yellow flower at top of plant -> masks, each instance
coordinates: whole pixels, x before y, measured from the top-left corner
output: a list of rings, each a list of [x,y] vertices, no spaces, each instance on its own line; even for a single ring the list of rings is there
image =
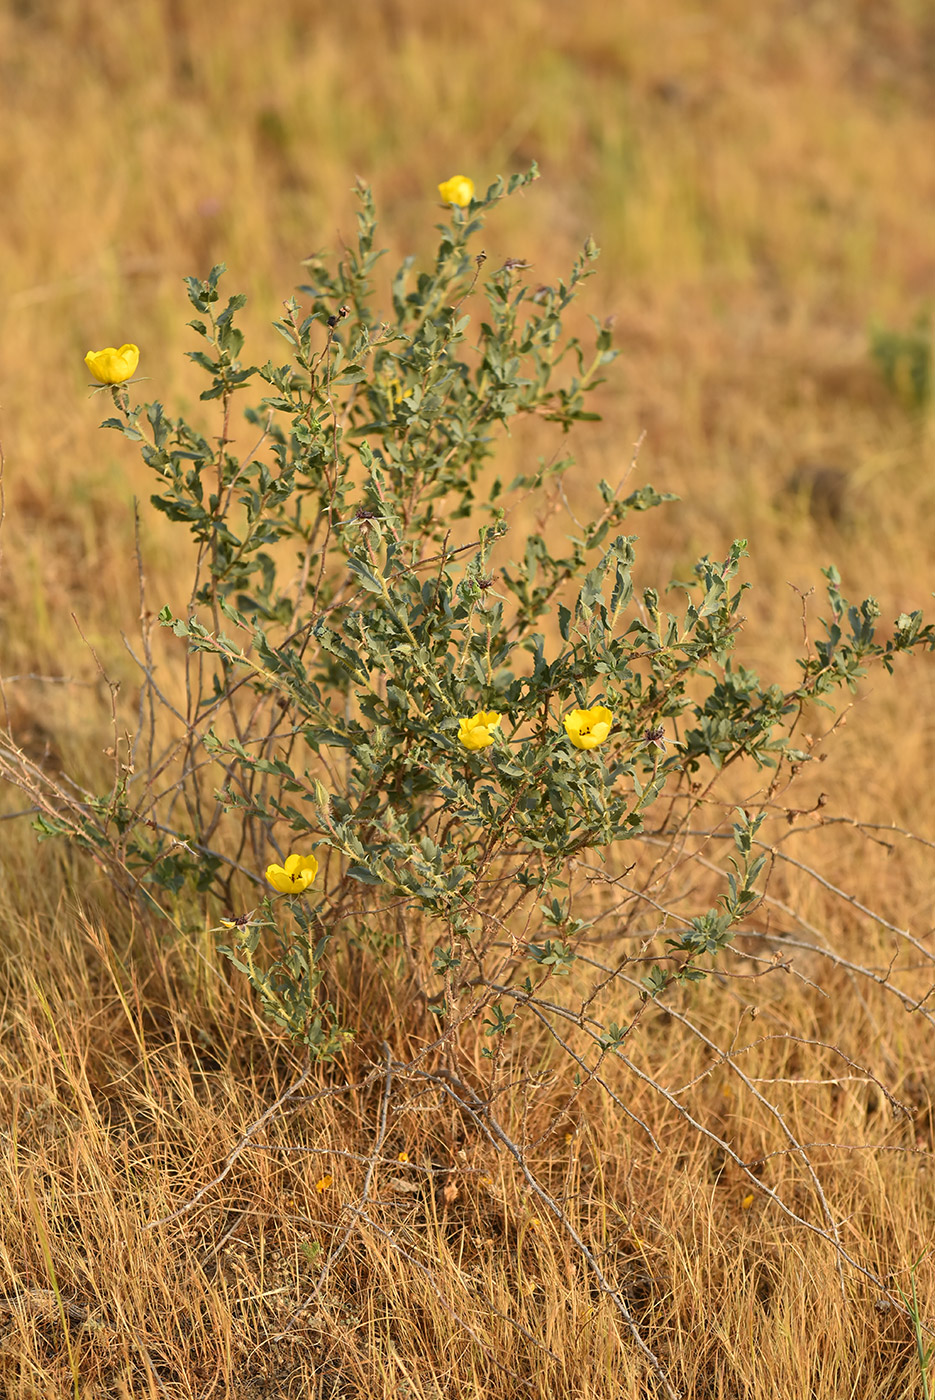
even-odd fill
[[[85,362],[94,377],[103,384],[116,384],[121,383],[132,377],[138,367],[140,352],[136,345],[127,343],[118,348],[108,347],[98,351],[89,351],[85,357]]]
[[[481,750],[494,742],[491,731],[500,725],[501,715],[495,712],[480,712],[471,717],[460,718],[458,738],[462,746],[471,751]]]
[[[607,739],[613,723],[613,713],[604,706],[597,705],[588,709],[574,709],[564,717],[564,726],[567,734],[574,746],[581,749],[593,749]]]
[[[283,865],[272,864],[267,867],[264,878],[281,894],[302,894],[314,882],[318,869],[318,862],[314,855],[304,856],[294,853],[286,857]]]
[[[471,204],[474,194],[474,184],[470,178],[462,175],[455,175],[437,185],[439,194],[444,203],[464,208]]]

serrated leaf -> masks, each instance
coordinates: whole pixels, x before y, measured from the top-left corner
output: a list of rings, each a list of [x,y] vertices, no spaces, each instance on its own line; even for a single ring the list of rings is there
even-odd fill
[[[348,867],[347,874],[352,878],[362,883],[369,885],[378,885],[383,883],[382,878],[366,867],[358,864],[353,864]]]

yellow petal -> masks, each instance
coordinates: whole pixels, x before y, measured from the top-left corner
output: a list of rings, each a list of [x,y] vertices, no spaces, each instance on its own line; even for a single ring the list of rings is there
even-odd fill
[[[265,870],[265,877],[270,884],[280,893],[287,893],[291,890],[292,884],[291,879],[282,866],[276,864],[272,864]]]
[[[100,351],[89,351],[85,357],[85,361],[90,371],[99,382],[104,383],[114,382],[112,378],[112,358],[115,352],[111,346]]]
[[[438,185],[438,192],[443,202],[461,207],[466,207],[471,203],[474,193],[474,186],[471,178],[461,175],[455,175]]]
[[[279,892],[286,894],[302,894],[313,882],[318,872],[318,862],[314,855],[304,856],[298,853],[290,853],[286,858],[283,865],[271,864],[265,872],[267,881]]]
[[[459,742],[466,748],[473,751],[477,751],[490,745],[494,740],[489,730],[499,725],[501,716],[495,712],[481,712],[471,717],[464,717],[459,719]]]
[[[604,706],[595,706],[588,709],[574,709],[564,717],[564,726],[568,735],[575,747],[582,749],[593,749],[607,739],[613,722],[613,713]]]
[[[140,355],[139,347],[131,343],[125,343],[117,352],[122,368],[121,380],[128,379],[134,374],[138,366]]]
[[[119,348],[107,347],[99,351],[89,351],[85,357],[85,362],[92,374],[101,383],[114,384],[123,382],[131,377],[137,368],[140,353],[138,347],[128,343]]]
[[[577,747],[581,747],[581,732],[585,719],[585,712],[579,709],[574,709],[564,717],[564,725],[567,735]]]
[[[488,730],[484,728],[475,728],[459,732],[459,738],[461,745],[470,751],[478,751],[492,744],[493,740]]]

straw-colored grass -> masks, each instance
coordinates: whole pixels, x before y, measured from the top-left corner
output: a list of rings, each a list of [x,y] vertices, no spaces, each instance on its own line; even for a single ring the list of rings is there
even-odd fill
[[[7,1106],[3,1134],[0,1251],[7,1280],[0,1371],[8,1395],[70,1394],[73,1364],[82,1395],[516,1395],[526,1379],[533,1397],[645,1395],[646,1369],[576,1250],[477,1125],[434,1087],[411,1080],[396,1088],[367,1202],[360,1200],[381,1117],[382,1082],[357,1092],[373,1050],[366,1026],[395,1024],[391,1055],[407,1061],[422,1042],[416,1007],[396,1004],[372,967],[357,982],[362,1046],[302,1086],[310,1101],[270,1119],[214,1187],[218,1169],[300,1069],[256,1019],[241,989],[196,966],[198,949],[161,946],[150,931],[113,939],[122,918],[103,901],[85,917],[65,900],[5,929],[9,989],[1,1052]],[[508,1065],[515,1087],[498,1111],[511,1134],[533,1144],[527,1160],[561,1202],[684,1394],[715,1397],[913,1395],[921,1392],[908,1323],[860,1275],[846,1274],[844,1303],[829,1244],[790,1221],[648,1089],[628,1095],[626,1108],[652,1130],[660,1150],[592,1085],[562,1114],[569,1084],[531,1024]],[[791,1081],[770,1095],[803,1143],[839,1144],[810,1150],[847,1249],[878,1275],[908,1285],[908,1269],[927,1241],[934,1200],[927,1035],[910,1017],[888,1018],[881,993],[868,992],[859,1011],[865,1054],[918,1112],[914,1122],[891,1114],[880,1092],[830,1052],[779,1038],[786,1032],[852,1047],[856,1003],[843,975],[827,984],[827,1000],[794,982],[741,999],[715,987],[693,992],[695,1018],[715,1041],[742,1044],[774,1036],[742,1059],[749,1077]],[[658,1012],[634,1052],[642,1068],[674,1089],[698,1079],[680,1100],[748,1161],[777,1148],[775,1121],[699,1045]],[[762,1166],[762,1180],[808,1216],[815,1201],[795,1153],[781,1152]],[[316,1298],[322,1261],[351,1225],[350,1237]],[[209,1185],[193,1211],[149,1229]],[[932,1282],[927,1260],[918,1273],[923,1298]],[[36,877],[53,878],[44,856]]]
[[[751,541],[742,658],[787,683],[801,635],[801,598],[833,560],[850,594],[876,593],[886,619],[931,597],[932,427],[886,392],[867,354],[870,322],[907,326],[930,296],[935,268],[931,13],[913,0],[845,6],[637,0],[622,5],[374,0],[356,10],[305,0],[277,4],[13,0],[0,9],[4,257],[0,265],[0,431],[5,461],[2,676],[69,678],[5,680],[8,722],[29,755],[85,779],[106,771],[110,700],[71,613],[115,680],[131,726],[138,675],[119,637],[139,628],[132,500],[152,488],[126,441],[98,430],[99,400],[87,401],[84,350],[135,339],[149,396],[197,412],[181,276],[227,261],[230,287],[246,290],[254,359],[276,352],[268,324],[300,276],[298,260],[353,230],[353,177],[374,183],[391,257],[431,249],[436,181],[462,169],[479,183],[539,159],[545,178],[490,221],[488,253],[527,257],[545,282],[561,274],[587,233],[606,249],[586,309],[615,316],[623,360],[602,397],[605,423],[579,435],[575,498],[624,470],[643,432],[636,477],[682,494],[681,505],[640,520],[639,584],[658,584],[740,535]],[[182,937],[122,906],[92,868],[3,822],[0,1192],[0,1393],[14,1397],[514,1397],[644,1397],[651,1381],[618,1311],[512,1161],[436,1083],[365,1081],[385,1057],[411,1058],[426,1029],[387,969],[347,949],[330,975],[343,1018],[362,1030],[346,1057],[302,1085],[317,1100],[274,1115],[194,1208],[153,1229],[209,1183],[302,1068],[216,954],[213,937],[189,909]],[[908,1319],[854,1268],[839,1273],[827,1239],[793,1222],[669,1102],[621,1071],[617,1086],[660,1146],[592,1084],[575,1097],[548,1035],[530,1018],[509,1053],[498,1121],[530,1147],[528,1158],[627,1305],[675,1388],[699,1400],[921,1398],[923,1383]],[[741,1059],[801,1143],[835,1144],[808,1152],[847,1251],[897,1294],[932,1237],[932,1029],[880,986],[800,949],[789,972],[704,983],[678,1003],[717,1045],[753,1046]],[[932,840],[933,667],[921,656],[864,687],[822,763],[781,800],[803,809],[827,793],[821,815],[903,826]],[[770,1152],[761,1180],[811,1222],[821,1218],[810,1176],[766,1109],[676,1018],[651,1008],[632,1058],[747,1163]],[[929,847],[818,822],[783,848],[923,943],[931,937],[935,883]],[[823,930],[840,956],[884,974],[895,949],[887,930],[789,864],[776,869],[769,892]],[[144,506],[141,533],[149,606],[184,607],[185,548]],[[503,442],[502,473],[547,446],[526,430]],[[916,1271],[922,1319],[933,1325],[931,1260]],[[915,1116],[892,1114],[880,1089],[841,1055],[872,1072]],[[901,985],[928,992],[928,970],[905,968]]]

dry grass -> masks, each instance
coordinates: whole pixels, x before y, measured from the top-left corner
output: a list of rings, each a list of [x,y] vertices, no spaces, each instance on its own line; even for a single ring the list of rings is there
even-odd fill
[[[752,547],[744,658],[787,681],[800,634],[798,597],[833,558],[850,593],[874,591],[887,619],[931,594],[932,432],[885,394],[866,355],[870,320],[907,325],[932,290],[935,177],[930,157],[935,28],[924,3],[814,5],[638,0],[623,5],[372,0],[361,17],[305,0],[214,6],[17,0],[0,9],[5,255],[0,271],[0,369],[7,519],[3,531],[4,675],[56,675],[75,683],[4,682],[13,733],[47,767],[94,775],[108,739],[109,702],[69,613],[123,684],[130,724],[136,673],[118,638],[138,627],[131,499],[150,490],[143,469],[85,399],[84,350],[136,339],[151,395],[188,410],[194,391],[180,278],[223,258],[251,299],[247,321],[260,359],[274,347],[268,327],[305,254],[352,228],[352,176],[373,179],[393,254],[430,248],[434,183],[459,168],[482,180],[539,158],[546,178],[490,225],[488,252],[525,255],[551,281],[589,232],[607,251],[591,308],[617,314],[621,377],[605,394],[605,426],[580,439],[578,493],[620,470],[644,429],[640,474],[686,500],[641,526],[640,583],[657,583],[742,534]],[[316,1102],[272,1119],[192,1212],[149,1230],[211,1180],[247,1130],[301,1072],[218,962],[210,933],[189,914],[182,940],[139,922],[86,867],[4,822],[2,1070],[0,1388],[12,1397],[89,1396],[566,1396],[584,1400],[647,1394],[647,1371],[616,1311],[514,1164],[443,1089],[399,1076],[377,1162],[384,1036],[401,1062],[425,1041],[417,1005],[394,1005],[392,972],[347,951],[334,976],[361,1037],[344,1062],[318,1073]],[[908,1321],[855,1270],[845,1271],[846,1304],[828,1241],[789,1220],[725,1153],[633,1073],[606,1068],[661,1149],[592,1083],[572,1101],[546,1032],[530,1019],[508,1065],[499,1117],[558,1198],[682,1392],[699,1400],[921,1396]],[[931,1026],[875,982],[799,949],[792,970],[707,983],[681,1005],[717,1046],[754,1046],[737,1063],[768,1090],[799,1142],[836,1144],[809,1150],[846,1250],[882,1280],[903,1286],[932,1233]],[[865,688],[823,765],[784,800],[803,809],[827,792],[824,815],[903,825],[931,839],[932,666],[922,658]],[[822,1219],[810,1177],[761,1100],[674,1018],[653,1009],[632,1057],[672,1092],[705,1073],[679,1100],[746,1163],[771,1152],[760,1180],[813,1222]],[[786,849],[924,943],[933,925],[932,850],[825,824],[796,836]],[[889,933],[795,867],[776,869],[769,893],[821,930],[837,957],[884,973],[894,951]],[[175,605],[183,561],[162,521],[143,520],[150,601]],[[868,1067],[915,1115],[892,1116],[880,1091],[827,1046]],[[902,962],[896,981],[912,996],[928,990],[931,969]],[[521,433],[504,444],[504,471],[540,446]],[[918,1269],[923,1316],[931,1317],[932,1264]],[[323,1259],[351,1227],[311,1307]],[[775,905],[769,929],[791,931]]]
[[[205,1396],[516,1394],[594,1396],[646,1394],[646,1370],[575,1248],[472,1116],[459,1111],[439,1086],[405,1075],[395,1087],[382,1143],[383,1076],[358,1089],[380,1052],[367,1028],[393,1026],[392,1057],[407,1062],[425,1041],[420,1007],[391,1002],[378,968],[343,967],[365,1030],[349,1058],[301,1086],[307,1101],[269,1118],[218,1185],[209,1186],[256,1119],[300,1073],[285,1049],[276,1050],[241,993],[178,946],[160,947],[150,930],[112,938],[125,921],[103,903],[87,918],[63,904],[7,927],[9,997],[4,1012],[2,1079],[9,1097],[1,1150],[0,1251],[7,1282],[0,1371],[8,1395],[69,1394],[72,1361],[82,1394]],[[584,1238],[685,1395],[761,1398],[782,1394],[896,1396],[917,1393],[917,1370],[907,1322],[860,1276],[848,1271],[843,1306],[832,1252],[825,1240],[794,1224],[650,1087],[619,1072],[616,1083],[659,1147],[592,1084],[573,1100],[545,1037],[529,1023],[506,1071],[515,1088],[499,1099],[498,1116]],[[785,1079],[770,1095],[801,1142],[832,1144],[809,1150],[847,1249],[877,1274],[905,1283],[933,1210],[929,1027],[888,1014],[882,989],[867,988],[859,1013],[844,975],[824,979],[828,997],[785,979],[693,991],[693,1019],[715,1043],[754,1047],[736,1060],[753,1081]],[[655,1012],[633,1053],[641,1069],[677,1092],[681,1104],[748,1162],[778,1151],[758,1168],[763,1184],[814,1219],[814,1195],[797,1155],[784,1150],[771,1113],[667,1014]],[[784,1038],[788,1031],[863,1053],[917,1111],[914,1121],[891,1113],[878,1089],[831,1051]],[[353,1228],[316,1298],[322,1260]],[[195,1209],[149,1230],[207,1186]],[[870,939],[861,956],[885,960],[889,948]],[[923,1298],[932,1282],[928,1263],[919,1272]],[[65,1333],[55,1290],[71,1312]],[[368,1200],[361,1205],[366,1172],[374,1170]],[[477,1060],[478,1086],[490,1071]]]

